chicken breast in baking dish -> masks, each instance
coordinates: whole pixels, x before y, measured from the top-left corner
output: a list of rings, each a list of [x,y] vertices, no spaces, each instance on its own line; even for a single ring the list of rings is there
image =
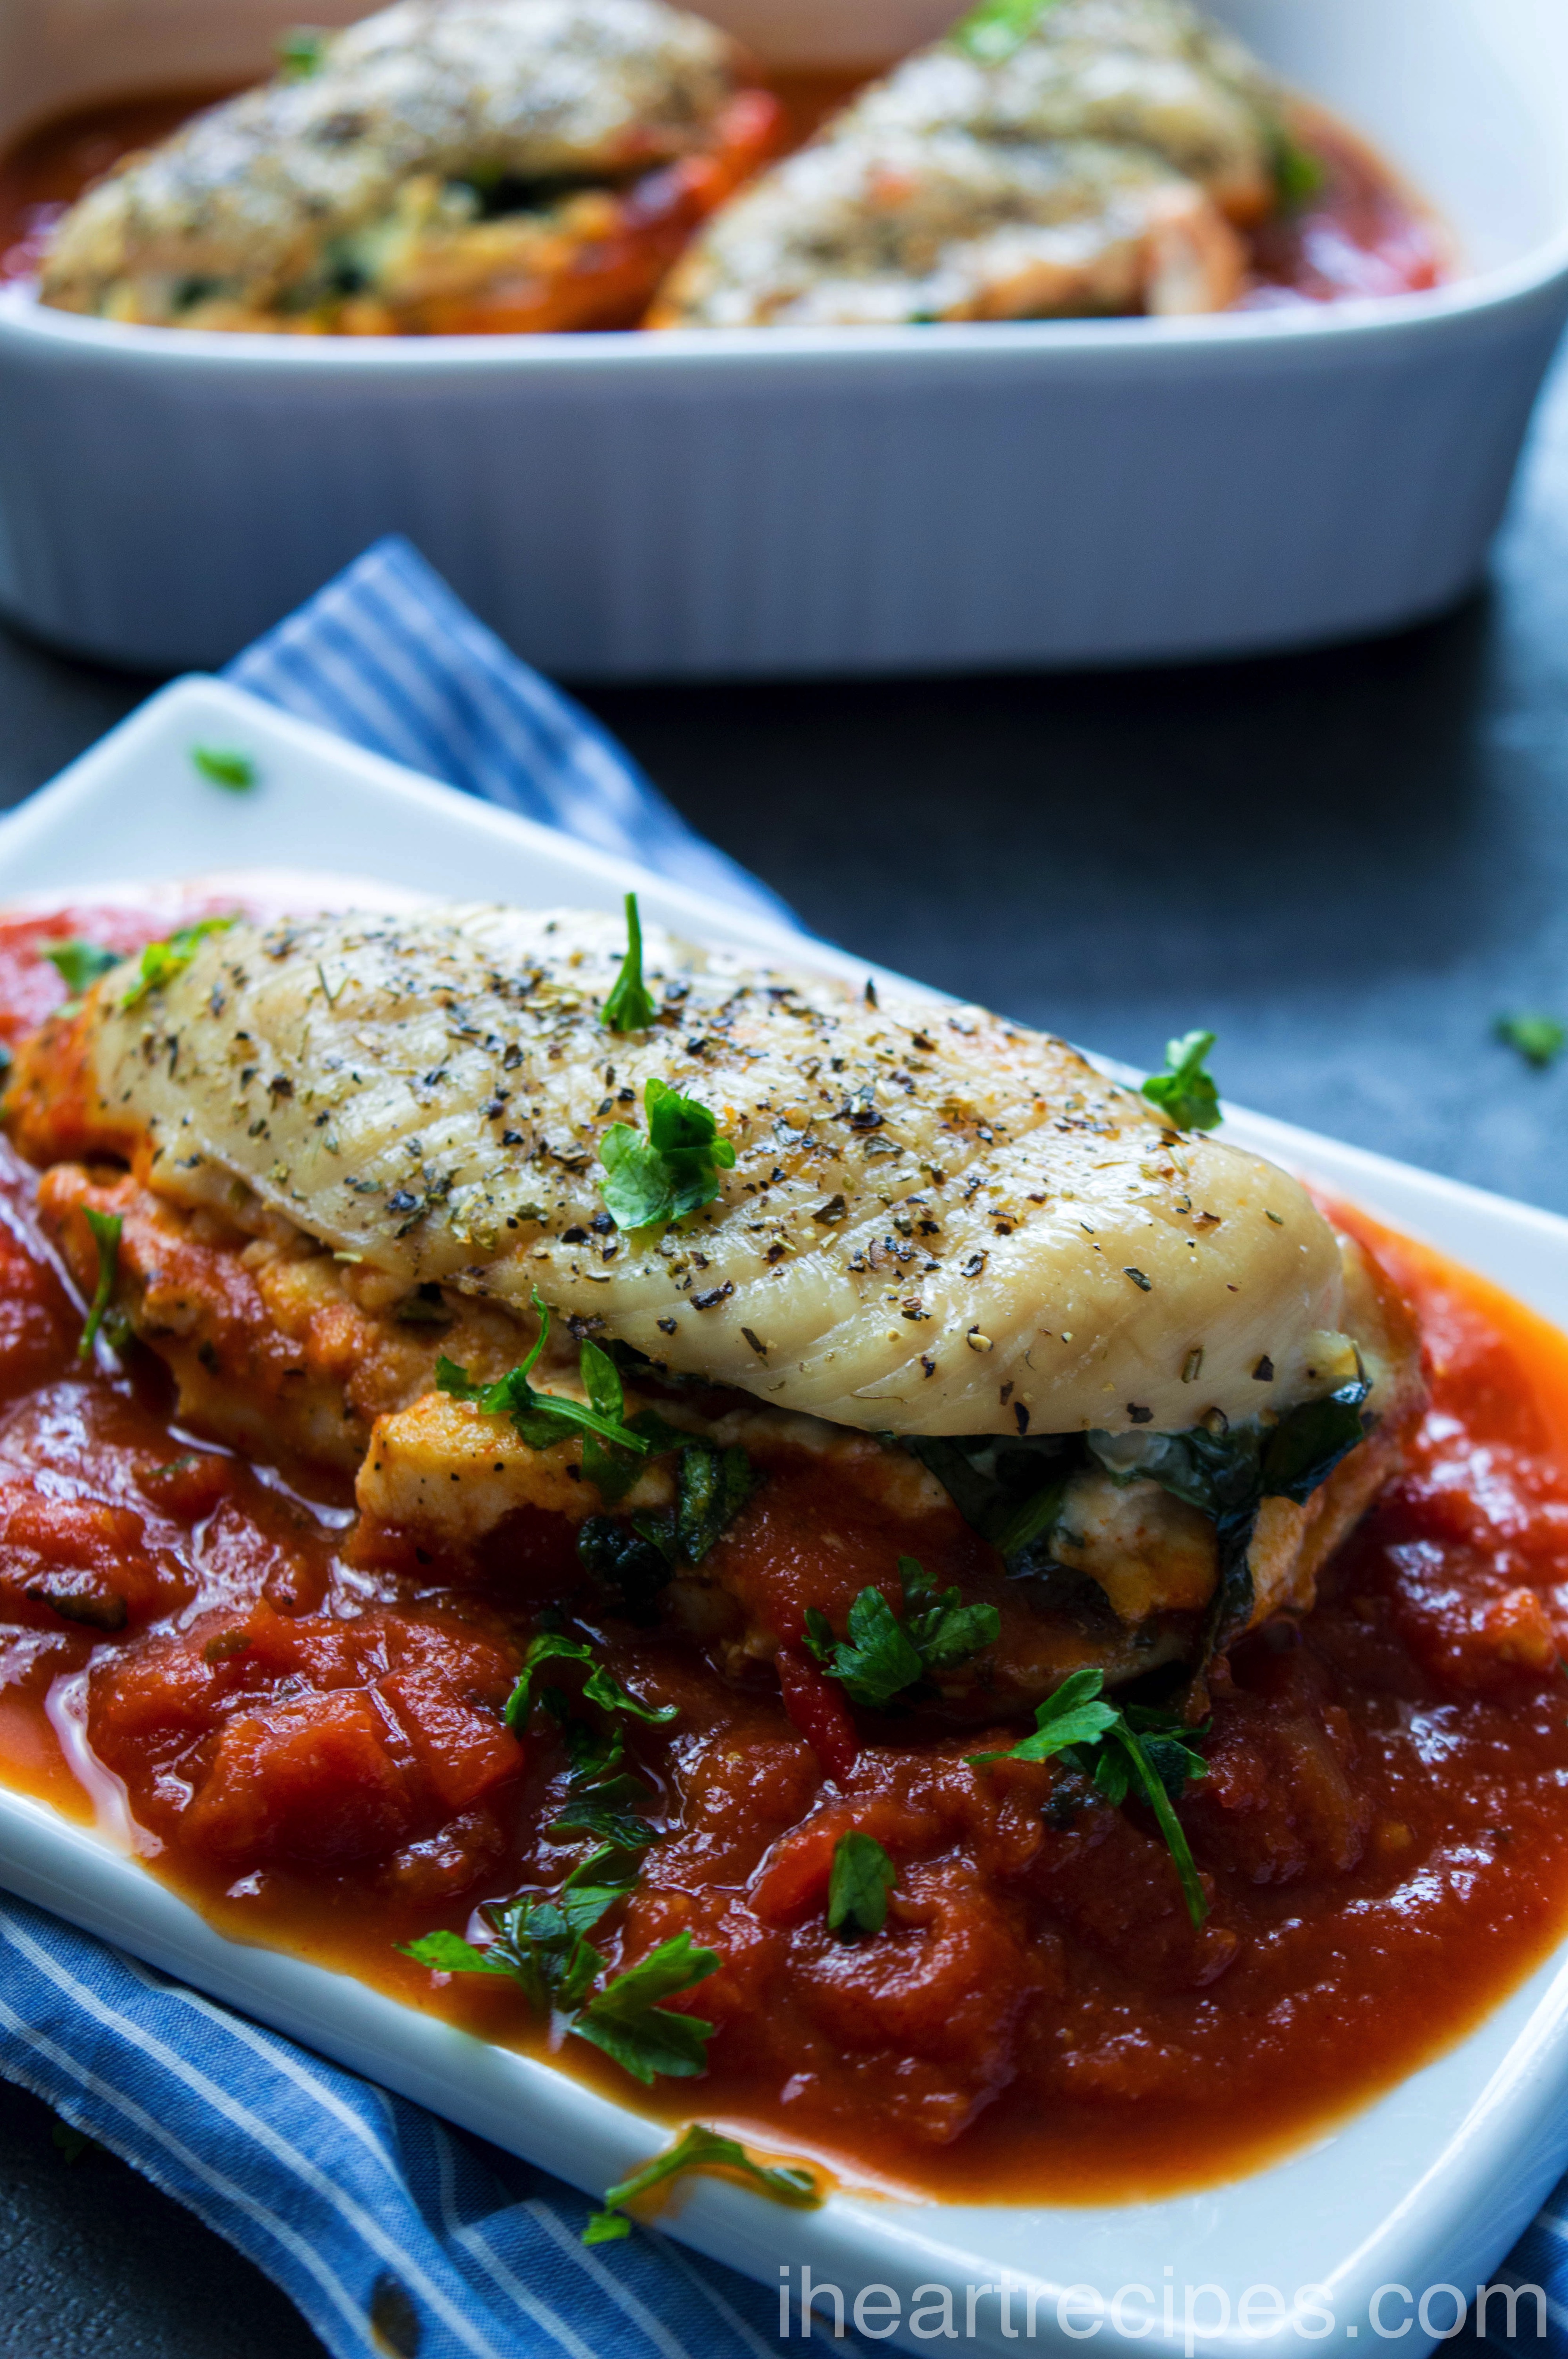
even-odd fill
[[[1281,98],[1247,52],[1178,0],[1047,0],[1032,13],[1017,5],[985,8],[871,86],[806,148],[762,176],[723,208],[683,256],[651,315],[654,326],[818,325],[1146,311],[1169,314],[1222,310],[1242,290],[1247,254],[1236,228],[1262,220],[1277,206]]]
[[[653,0],[400,0],[332,37],[272,82],[204,113],[152,151],[128,158],[74,205],[55,234],[42,270],[42,299],[59,308],[158,325],[357,332],[593,325],[633,321],[697,220],[759,161],[777,131],[778,109],[763,92],[738,92],[735,47],[710,23]]]
[[[774,1504],[797,1486],[910,1533],[909,1552],[956,1564],[998,1606],[1004,1642],[986,1678],[1018,1694],[1043,1693],[1080,1661],[1127,1677],[1281,1606],[1310,1603],[1316,1569],[1391,1471],[1423,1391],[1410,1319],[1361,1249],[1337,1234],[1299,1183],[1255,1156],[1171,1123],[1065,1044],[967,1006],[753,966],[650,933],[642,951],[646,1001],[618,1004],[626,929],[598,915],[465,906],[226,927],[118,968],[21,1048],[6,1105],[15,1143],[45,1170],[42,1210],[85,1287],[99,1266],[86,1211],[117,1219],[119,1306],[175,1371],[189,1419],[262,1455],[283,1445],[354,1473],[364,1512],[444,1546],[475,1548],[523,1506],[617,1546],[682,1506],[682,1445],[701,1440],[708,1465],[773,1469]],[[675,1584],[690,1619],[754,1654],[784,1642],[773,1564],[731,1545],[687,1552]],[[536,1389],[602,1410],[605,1385],[622,1449],[537,1424]],[[481,1400],[527,1353],[546,1313],[556,1324],[521,1393]]]

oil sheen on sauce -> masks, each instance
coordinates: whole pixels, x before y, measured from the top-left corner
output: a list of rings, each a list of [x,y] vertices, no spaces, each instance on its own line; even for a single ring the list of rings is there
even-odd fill
[[[619,1619],[584,1597],[569,1539],[542,1516],[484,1564],[412,1563],[390,1533],[357,1531],[345,1493],[296,1468],[282,1481],[174,1429],[159,1364],[133,1349],[121,1375],[77,1358],[81,1317],[32,1229],[33,1175],[9,1154],[0,1185],[0,1775],[79,1820],[129,1812],[147,1865],[235,1936],[313,1956],[501,2042],[540,2046],[523,1994],[498,1979],[436,1981],[395,1947],[437,1925],[470,1930],[479,1901],[557,1883],[582,1844],[548,1832],[563,1798],[564,1755],[543,1714],[519,1748],[499,1718],[523,1646],[551,1609],[589,1631],[613,1674],[676,1717],[628,1741],[666,1827],[605,1947],[614,1963],[685,1928],[724,1961],[689,2002],[716,2028],[705,2076],[645,2092],[570,2038],[556,2061],[662,2122],[697,2117],[881,2182],[965,2199],[1102,2201],[1222,2181],[1318,2133],[1460,2037],[1560,1939],[1568,1913],[1568,1699],[1559,1653],[1568,1599],[1568,1341],[1486,1283],[1342,1210],[1417,1307],[1432,1364],[1433,1403],[1408,1467],[1331,1567],[1313,1614],[1265,1625],[1216,1678],[1206,1775],[1181,1812],[1215,1903],[1201,1935],[1182,1911],[1168,1856],[1138,1810],[1054,1811],[1049,1766],[977,1773],[977,1734],[913,1717],[868,1738],[850,1778],[835,1788],[784,1712],[772,1674],[726,1680],[689,1634]],[[124,951],[168,925],[123,903],[0,921],[0,1034],[16,1038],[62,995],[40,944],[75,936]],[[824,1489],[779,1484],[733,1539],[779,1565],[833,1542],[877,1579],[897,1538],[838,1516]],[[900,1887],[883,1935],[849,1945],[827,1935],[822,1900],[834,1841],[850,1824],[872,1832],[900,1865]]]

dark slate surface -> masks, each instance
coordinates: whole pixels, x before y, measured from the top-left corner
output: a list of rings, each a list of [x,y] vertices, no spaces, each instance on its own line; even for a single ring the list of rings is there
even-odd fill
[[[1568,1068],[1538,1075],[1490,1038],[1497,1014],[1528,1006],[1568,1016],[1568,368],[1544,407],[1488,590],[1437,625],[1361,647],[1236,666],[1114,675],[739,689],[592,690],[589,699],[697,824],[785,892],[811,926],[885,962],[1136,1062],[1157,1062],[1166,1035],[1202,1021],[1218,1030],[1221,1084],[1238,1101],[1568,1212]],[[24,2359],[300,2359],[319,2347],[270,2288],[176,2209],[102,2153],[66,2166],[32,2100],[0,2089],[0,2353]],[[0,804],[16,801],[139,700],[152,683],[80,666],[0,634]]]

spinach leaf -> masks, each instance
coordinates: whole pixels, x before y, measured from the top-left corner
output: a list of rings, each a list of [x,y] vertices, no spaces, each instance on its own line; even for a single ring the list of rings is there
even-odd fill
[[[681,1449],[675,1534],[678,1553],[690,1565],[700,1563],[745,1504],[757,1482],[746,1452],[737,1446],[721,1449],[697,1441]]]

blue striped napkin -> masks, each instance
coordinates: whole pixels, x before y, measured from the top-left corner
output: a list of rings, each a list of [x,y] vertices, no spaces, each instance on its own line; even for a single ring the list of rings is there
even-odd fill
[[[292,2298],[335,2359],[769,2359],[778,2344],[778,2296],[646,2229],[598,2251],[579,2242],[591,2203],[575,2190],[18,1900],[0,1895],[0,2074],[33,2090],[70,2123],[121,2155],[249,2256]],[[779,898],[697,836],[593,718],[508,652],[406,541],[385,539],[230,666],[225,676],[252,692],[397,761],[734,903],[789,918]],[[867,2347],[850,2335],[835,2347],[865,2359]],[[650,2124],[649,2153],[664,2140]]]
[[[114,2149],[247,2255],[291,2297],[336,2359],[783,2359],[777,2296],[642,2227],[628,2241],[595,2250],[579,2243],[590,2204],[574,2190],[21,1902],[0,1896],[0,2073],[33,2090],[72,2125]],[[732,901],[788,917],[774,896],[692,832],[593,719],[508,653],[406,542],[385,540],[231,666],[226,676],[260,696],[419,770]],[[1568,2359],[1568,2181],[1493,2277],[1543,2286],[1550,2300],[1545,2359]],[[1496,2305],[1486,2340],[1518,2358],[1544,2350],[1527,2299],[1509,2341]],[[850,2334],[834,2347],[865,2359],[867,2346]]]
[[[727,901],[793,921],[788,907],[747,871],[692,831],[622,746],[579,705],[521,661],[462,603],[407,540],[388,536],[227,667],[223,676],[248,691],[407,766]]]

